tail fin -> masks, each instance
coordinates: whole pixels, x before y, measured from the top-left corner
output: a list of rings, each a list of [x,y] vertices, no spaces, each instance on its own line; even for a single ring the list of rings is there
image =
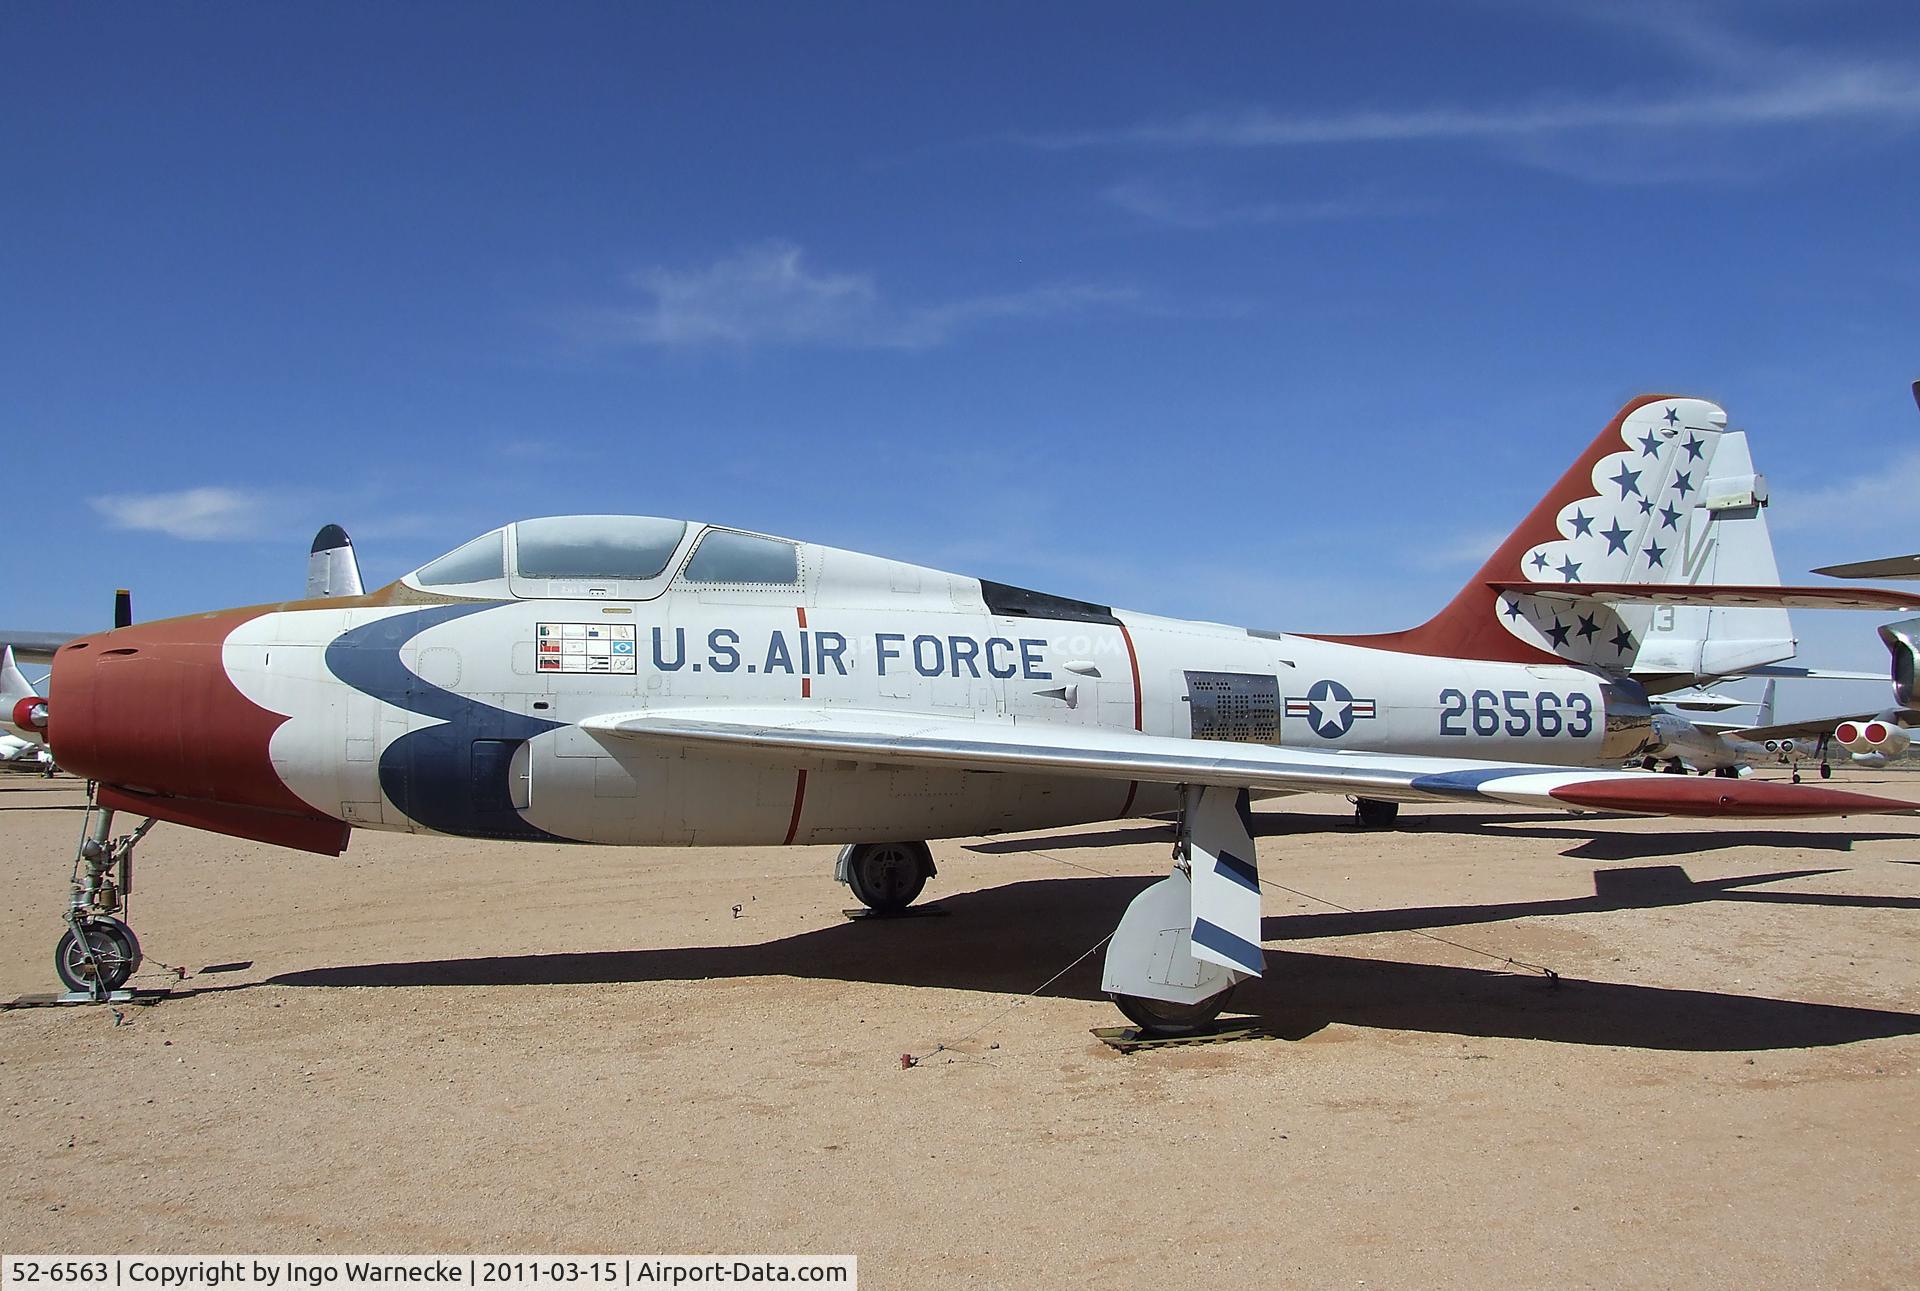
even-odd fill
[[[1766,727],[1775,724],[1775,715],[1776,681],[1769,679],[1766,684],[1752,724],[1757,727]]]
[[[1441,613],[1420,626],[1400,633],[1327,639],[1425,655],[1519,662],[1569,662],[1624,672],[1721,676],[1735,668],[1718,666],[1735,657],[1750,665],[1790,656],[1794,647],[1784,610],[1708,611],[1691,607],[1617,605],[1498,592],[1491,584],[1518,580],[1546,585],[1728,581],[1735,567],[1760,584],[1779,583],[1764,522],[1765,481],[1753,472],[1743,435],[1727,432],[1725,410],[1703,399],[1650,394],[1628,402]],[[1734,650],[1711,649],[1731,628],[1745,644]],[[1643,644],[1651,633],[1662,645],[1643,661]]]
[[[355,554],[349,536],[338,524],[328,524],[317,533],[310,551],[306,589],[307,598],[358,596],[363,594],[363,586]]]
[[[32,712],[24,711],[28,705],[44,703],[19,669],[11,645],[0,650],[0,730],[37,742],[43,740],[44,710],[40,714],[41,720],[35,725]]]

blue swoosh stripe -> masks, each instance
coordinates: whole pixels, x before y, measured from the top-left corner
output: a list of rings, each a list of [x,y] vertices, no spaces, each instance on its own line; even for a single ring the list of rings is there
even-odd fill
[[[1191,940],[1232,960],[1246,971],[1257,975],[1261,973],[1264,965],[1264,955],[1260,947],[1202,918],[1195,918]]]
[[[437,605],[388,617],[345,631],[325,648],[326,667],[338,680],[375,699],[440,723],[399,736],[380,753],[379,776],[383,793],[411,819],[438,832],[463,836],[573,842],[530,825],[513,804],[509,777],[515,748],[539,734],[565,725],[485,704],[425,681],[403,664],[400,651],[415,637],[433,627],[508,604],[501,601]]]
[[[1256,894],[1260,893],[1259,878],[1256,866],[1223,851],[1215,858],[1215,870],[1247,890]]]
[[[1458,791],[1476,792],[1489,781],[1538,771],[1540,768],[1505,767],[1441,773],[1415,777],[1409,783],[1409,788],[1430,790],[1439,792]]]

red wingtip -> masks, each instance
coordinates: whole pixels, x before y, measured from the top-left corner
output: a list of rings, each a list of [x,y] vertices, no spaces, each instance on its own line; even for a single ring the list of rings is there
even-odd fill
[[[1551,789],[1551,796],[1573,806],[1675,816],[1726,817],[1814,817],[1865,814],[1916,814],[1920,803],[1817,787],[1712,777],[1688,777],[1647,775],[1582,782]]]
[[[1670,394],[1644,394],[1624,405],[1549,491],[1443,610],[1419,627],[1394,633],[1359,636],[1314,635],[1317,639],[1428,656],[1527,663],[1564,662],[1556,656],[1526,644],[1497,622],[1495,583],[1522,578],[1521,558],[1533,545],[1559,537],[1557,518],[1563,507],[1593,492],[1592,471],[1602,457],[1622,450],[1621,427],[1634,412],[1650,403],[1684,397]]]

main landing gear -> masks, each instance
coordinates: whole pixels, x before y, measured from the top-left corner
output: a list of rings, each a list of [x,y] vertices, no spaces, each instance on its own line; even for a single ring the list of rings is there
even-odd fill
[[[1262,974],[1264,963],[1260,930],[1260,891],[1247,792],[1226,787],[1182,787],[1182,804],[1170,875],[1134,897],[1107,946],[1102,986],[1122,1012],[1142,1030],[1155,1035],[1181,1035],[1204,1029],[1226,1006],[1238,981]]]
[[[1400,806],[1398,802],[1359,797],[1354,799],[1356,810],[1356,821],[1362,828],[1377,829],[1389,829],[1394,827]]]
[[[857,899],[878,914],[896,914],[907,908],[921,893],[928,878],[937,872],[928,845],[922,841],[851,844],[842,849],[836,861],[835,878],[848,885]]]
[[[90,799],[75,862],[65,931],[56,948],[55,965],[58,976],[70,992],[101,1002],[123,988],[142,964],[142,952],[137,938],[123,919],[133,890],[133,855],[135,846],[156,823],[148,818],[129,834],[112,838],[113,811],[95,806]]]

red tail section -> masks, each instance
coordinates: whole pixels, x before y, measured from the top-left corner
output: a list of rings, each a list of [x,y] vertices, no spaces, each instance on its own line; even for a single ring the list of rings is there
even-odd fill
[[[1632,414],[1649,404],[1679,398],[1671,395],[1651,394],[1638,397],[1626,404],[1444,609],[1421,626],[1393,633],[1350,636],[1310,634],[1321,640],[1420,655],[1524,663],[1560,663],[1565,661],[1518,638],[1499,623],[1500,594],[1492,584],[1525,578],[1521,560],[1530,549],[1562,537],[1557,518],[1566,507],[1594,491],[1594,469],[1603,457],[1622,451],[1622,426]]]

